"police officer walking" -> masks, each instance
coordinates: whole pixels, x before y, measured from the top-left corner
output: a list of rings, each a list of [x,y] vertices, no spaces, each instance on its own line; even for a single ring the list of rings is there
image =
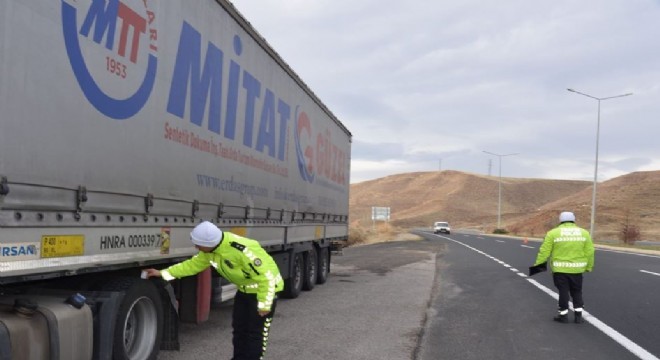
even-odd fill
[[[232,319],[234,356],[232,360],[251,360],[262,359],[266,351],[269,332],[276,305],[277,293],[283,289],[283,281],[276,263],[257,241],[223,231],[210,222],[205,221],[195,226],[190,235],[191,241],[200,252],[189,259],[163,270],[146,269],[147,277],[161,277],[167,281],[197,274],[212,265],[220,275],[237,286],[238,290],[234,300]]]
[[[575,215],[571,212],[562,212],[559,217],[559,225],[547,233],[541,246],[535,262],[534,267],[544,265],[550,258],[550,266],[553,273],[553,281],[559,293],[558,306],[558,315],[553,319],[563,324],[568,322],[569,297],[573,300],[574,323],[583,323],[582,313],[584,304],[582,294],[583,273],[592,271],[594,264],[594,246],[590,235],[588,231],[579,227],[575,223]]]

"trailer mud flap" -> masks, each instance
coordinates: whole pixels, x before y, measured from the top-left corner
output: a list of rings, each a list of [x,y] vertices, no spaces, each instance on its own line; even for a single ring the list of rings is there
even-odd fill
[[[179,321],[178,306],[173,287],[169,282],[161,281],[157,287],[163,300],[164,307],[163,312],[163,318],[164,328],[160,348],[160,350],[170,351],[173,350],[180,350],[180,344],[178,336],[179,330]],[[166,306],[165,304],[170,304],[170,306]]]
[[[91,292],[82,292],[88,299],[91,304],[95,319],[94,324],[94,352],[93,359],[104,360],[108,360],[112,359],[113,343],[113,337],[115,329],[115,319],[124,296],[122,292],[112,292],[95,291]]]

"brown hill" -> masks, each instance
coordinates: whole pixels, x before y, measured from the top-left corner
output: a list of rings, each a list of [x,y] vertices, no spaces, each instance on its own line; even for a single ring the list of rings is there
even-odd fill
[[[498,193],[499,177],[474,174],[455,171],[437,171],[399,174],[351,185],[350,202],[351,227],[366,228],[371,226],[371,206],[390,207],[392,225],[403,228],[428,227],[435,221],[449,221],[454,229],[469,228],[491,233],[497,226]],[[518,235],[540,237],[555,224],[558,213],[564,210],[575,211],[580,226],[589,228],[591,205],[592,183],[587,181],[510,178],[502,177],[501,227]],[[660,200],[660,171],[631,173],[599,184],[597,191],[596,238],[618,239],[621,227],[626,223],[640,227],[645,240],[660,239],[660,209],[657,204]]]

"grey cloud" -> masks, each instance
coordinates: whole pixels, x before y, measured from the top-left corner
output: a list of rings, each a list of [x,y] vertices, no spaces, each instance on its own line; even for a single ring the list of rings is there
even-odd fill
[[[401,2],[389,0],[320,1],[315,2],[262,0],[235,2],[238,8],[325,103],[354,134],[352,160],[398,160],[393,169],[375,170],[358,162],[350,168],[355,179],[384,176],[386,171],[408,170],[427,171],[441,168],[481,173],[498,164],[481,150],[502,153],[515,152],[521,154],[504,160],[503,170],[507,176],[588,179],[594,172],[597,101],[566,91],[570,87],[600,98],[632,91],[634,96],[601,102],[600,167],[604,175],[652,168],[660,158],[660,149],[657,145],[660,123],[656,120],[660,113],[660,47],[656,46],[660,27],[660,4],[656,1],[602,0],[534,2],[518,1],[483,2],[478,0]]]
[[[353,160],[365,160],[380,161],[392,159],[401,159],[404,157],[403,146],[401,143],[368,143],[358,140],[354,140],[352,147],[352,152],[351,156]]]

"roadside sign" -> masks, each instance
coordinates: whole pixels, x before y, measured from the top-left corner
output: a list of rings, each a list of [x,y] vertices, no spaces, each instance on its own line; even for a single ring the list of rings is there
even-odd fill
[[[388,207],[372,207],[372,220],[375,221],[389,221],[390,219],[390,208]]]

